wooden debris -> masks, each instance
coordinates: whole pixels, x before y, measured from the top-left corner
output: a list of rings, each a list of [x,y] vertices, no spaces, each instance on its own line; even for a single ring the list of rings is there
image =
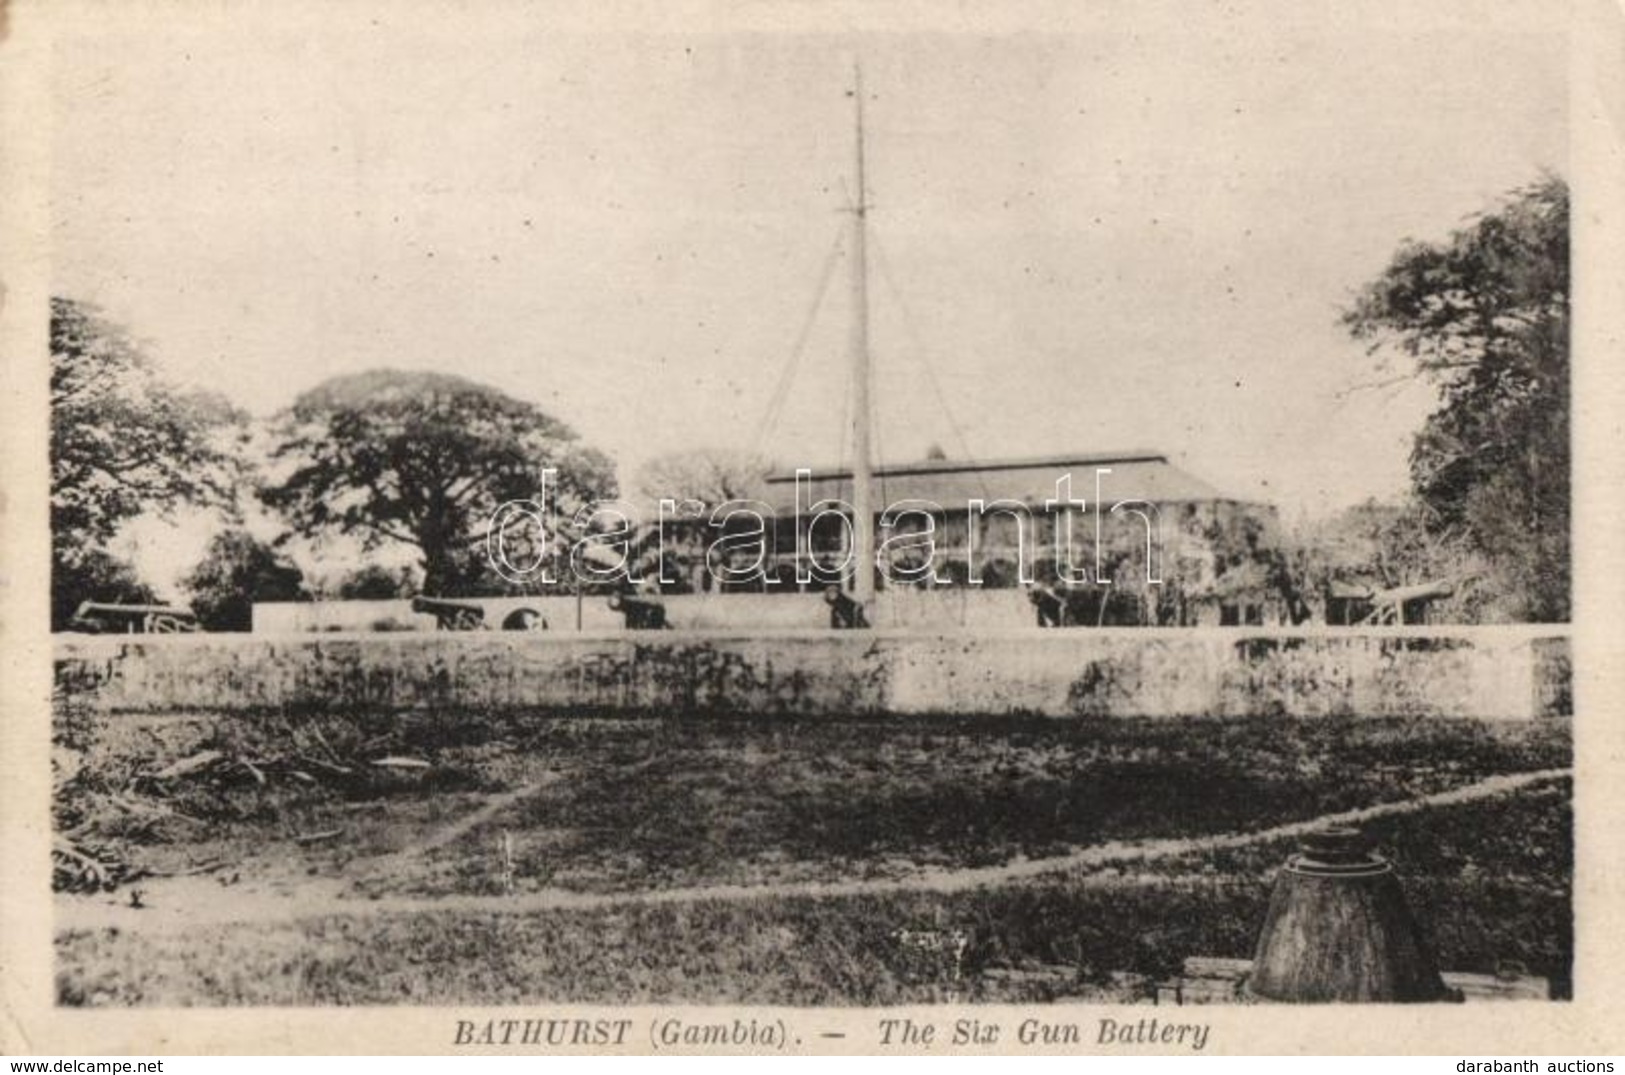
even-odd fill
[[[112,888],[115,883],[115,876],[119,869],[118,865],[103,862],[62,837],[56,837],[52,847],[54,888],[78,891],[94,891]]]
[[[348,776],[354,772],[351,768],[308,755],[300,755],[298,759],[312,766],[334,774]]]
[[[400,756],[390,756],[371,762],[376,766],[394,768],[417,769],[428,769],[432,767],[429,762],[415,758]]]
[[[205,750],[174,763],[152,775],[156,779],[164,780],[186,775],[203,769],[223,759],[225,754],[217,750]]]
[[[164,804],[153,802],[135,801],[118,794],[109,793],[104,796],[105,801],[119,807],[128,813],[172,818],[205,827],[208,823],[201,819],[178,811]]]
[[[211,859],[186,868],[177,870],[168,870],[148,869],[144,871],[145,875],[156,877],[181,877],[199,875],[222,869],[226,864],[222,859]]]
[[[1243,987],[1253,965],[1253,960],[1195,956],[1185,959],[1182,976],[1172,981],[1157,983],[1155,998],[1158,1004],[1250,1003],[1254,999],[1246,994]],[[1495,975],[1444,971],[1441,978],[1454,999],[1461,999],[1469,1002],[1511,1000],[1546,1000],[1550,998],[1550,981],[1543,977],[1514,973]]]

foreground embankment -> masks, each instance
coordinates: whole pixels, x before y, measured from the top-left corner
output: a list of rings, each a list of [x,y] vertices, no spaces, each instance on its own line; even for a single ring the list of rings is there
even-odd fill
[[[1571,713],[1570,640],[1557,629],[1519,627],[1363,629],[1098,629],[974,632],[689,631],[594,633],[508,632],[58,638],[55,649],[58,693],[106,711],[254,710],[299,708],[573,710],[675,713],[724,712],[810,716],[882,714],[1025,714],[1094,717],[1458,717],[1513,721]]]
[[[1063,720],[990,716],[581,718],[416,711],[346,715],[315,711],[283,714],[65,714],[58,770],[56,830],[116,877],[115,892],[66,876],[56,907],[59,1002],[74,1005],[645,1003],[877,1004],[1145,1000],[1190,957],[1250,958],[1278,868],[1306,828],[1358,823],[1396,868],[1448,971],[1537,974],[1566,996],[1571,949],[1570,721],[1188,719]]]

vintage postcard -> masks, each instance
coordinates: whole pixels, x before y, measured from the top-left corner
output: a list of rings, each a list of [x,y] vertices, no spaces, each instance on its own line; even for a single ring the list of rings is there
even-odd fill
[[[9,1053],[1447,1053],[1469,1058],[1620,1052],[1621,513],[1618,508],[1625,20],[1609,2],[852,4],[315,3],[11,3],[0,43],[4,651],[0,1048]]]

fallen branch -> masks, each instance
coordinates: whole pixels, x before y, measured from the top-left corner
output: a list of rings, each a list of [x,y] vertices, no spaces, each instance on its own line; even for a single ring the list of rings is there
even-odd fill
[[[227,864],[221,859],[211,859],[201,863],[181,870],[161,870],[148,868],[143,871],[144,875],[156,877],[164,877],[168,878],[190,876],[212,872],[223,868]]]
[[[119,794],[109,793],[105,797],[108,801],[122,808],[127,812],[133,813],[171,817],[197,825],[206,826],[208,822],[161,804],[139,802],[128,799]]]
[[[53,888],[73,890],[110,890],[115,884],[115,874],[121,868],[116,864],[104,863],[62,837],[58,837],[53,840],[52,852],[53,860]]]
[[[390,756],[371,762],[375,766],[391,768],[428,769],[433,767],[429,762],[415,758],[400,756]]]
[[[299,755],[299,760],[332,773],[346,776],[353,775],[353,769],[309,755]]]
[[[225,754],[217,750],[204,750],[174,763],[152,775],[154,779],[164,780],[189,774],[207,767],[223,759]]]

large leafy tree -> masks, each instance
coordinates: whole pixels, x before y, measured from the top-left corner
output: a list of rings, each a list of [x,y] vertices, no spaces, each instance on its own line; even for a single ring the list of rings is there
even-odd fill
[[[81,600],[120,600],[141,589],[127,568],[112,562],[103,549],[124,523],[145,513],[169,513],[184,505],[231,508],[241,471],[235,447],[245,419],[217,396],[179,391],[159,377],[150,359],[126,330],[103,317],[94,307],[64,298],[51,299],[51,430],[50,434],[53,624],[58,629]]]
[[[1399,376],[1419,373],[1438,387],[1439,404],[1415,438],[1411,459],[1413,486],[1430,530],[1441,539],[1460,544],[1464,558],[1488,562],[1504,616],[1553,622],[1568,618],[1570,603],[1569,192],[1561,178],[1548,177],[1515,192],[1440,243],[1404,242],[1382,274],[1366,286],[1343,316],[1344,324],[1376,354],[1397,358],[1408,366]]]
[[[150,604],[158,601],[154,591],[140,579],[132,565],[98,548],[77,549],[69,560],[54,565],[51,612],[53,629],[59,630],[66,626],[82,602],[86,600],[120,604]]]
[[[272,547],[242,529],[231,529],[212,537],[202,560],[181,583],[192,597],[192,606],[203,626],[212,631],[246,631],[251,629],[253,603],[257,601],[292,601],[309,599],[301,570]]]
[[[507,501],[541,498],[546,468],[556,471],[546,491],[549,504],[566,522],[582,504],[614,495],[613,465],[604,454],[583,445],[573,430],[532,405],[466,379],[448,374],[381,370],[331,379],[300,396],[279,420],[273,458],[285,471],[262,490],[262,498],[302,534],[342,533],[358,536],[367,548],[398,541],[419,549],[426,593],[465,594],[491,583],[483,545],[494,511]]]
[[[734,449],[701,447],[652,458],[639,469],[635,484],[653,512],[662,499],[676,502],[679,518],[695,519],[665,535],[665,547],[641,549],[636,568],[643,575],[656,573],[679,590],[708,591],[715,580],[706,560],[717,533],[703,523],[718,506],[733,501],[759,500],[764,497],[772,463],[757,454]],[[740,550],[739,556],[754,561],[755,551]]]
[[[698,448],[656,457],[645,463],[638,473],[637,485],[640,492],[651,501],[692,499],[710,508],[729,501],[759,499],[763,494],[772,465],[762,457],[743,451],[715,448]]]
[[[385,600],[409,597],[418,590],[414,573],[410,568],[404,567],[393,570],[378,564],[367,564],[349,572],[339,579],[335,588],[337,597],[346,600]]]

